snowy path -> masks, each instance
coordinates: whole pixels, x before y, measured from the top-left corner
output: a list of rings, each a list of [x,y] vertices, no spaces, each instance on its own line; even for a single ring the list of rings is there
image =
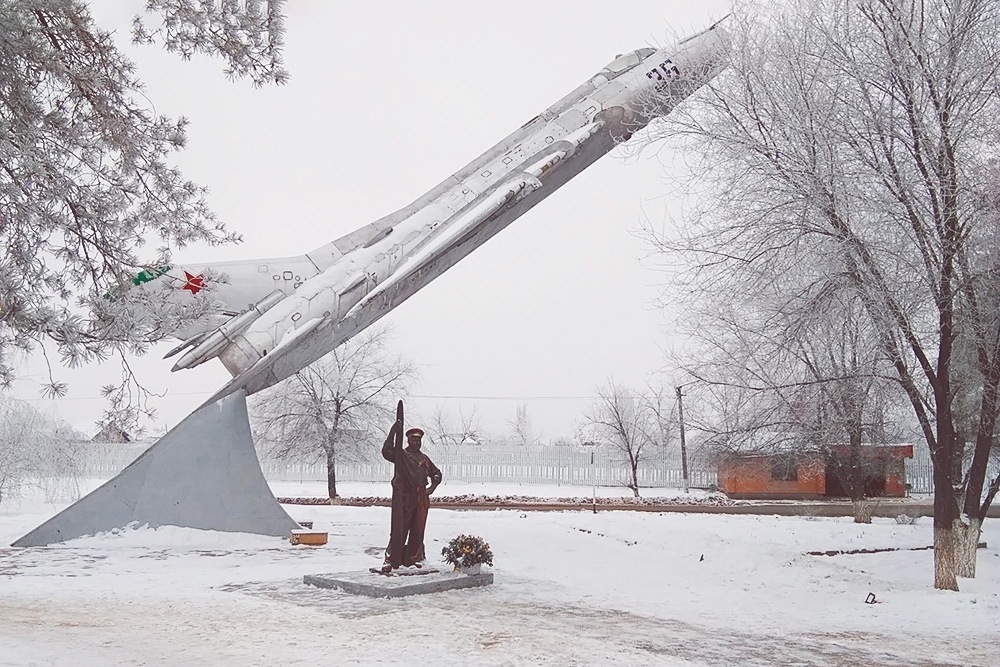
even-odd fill
[[[387,508],[289,507],[294,516],[331,532],[329,546],[297,549],[278,539],[171,528],[135,530],[83,539],[56,548],[0,550],[0,665],[170,665],[425,664],[432,660],[461,665],[1000,665],[1000,528],[987,521],[988,550],[980,551],[978,579],[962,582],[961,594],[931,590],[931,552],[898,552],[860,556],[808,557],[802,552],[817,549],[929,545],[930,521],[904,526],[887,519],[862,527],[844,519],[632,513],[430,512],[427,553],[435,554],[443,541],[461,532],[484,535],[496,552],[495,586],[398,600],[376,600],[303,586],[302,574],[357,570],[375,564],[386,537]],[[37,513],[0,514],[0,543],[8,543],[38,521]],[[871,590],[883,604],[862,603]]]
[[[67,600],[54,609],[46,603],[5,604],[0,640],[12,662],[0,656],[0,664],[28,664],[16,656],[30,656],[39,664],[70,664],[87,665],[314,664],[317,656],[325,656],[335,664],[424,664],[431,660],[463,665],[867,665],[990,665],[987,649],[971,650],[961,639],[944,646],[935,638],[897,638],[868,633],[765,634],[735,631],[719,632],[676,620],[665,620],[619,611],[513,602],[485,593],[460,596],[442,595],[430,605],[356,606],[357,600],[338,600],[299,589],[288,581],[281,591],[272,586],[258,588],[250,601],[238,598],[169,604],[110,598],[99,603]]]

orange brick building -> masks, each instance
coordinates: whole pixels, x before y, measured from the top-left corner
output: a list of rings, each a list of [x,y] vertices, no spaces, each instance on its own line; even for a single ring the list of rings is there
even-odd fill
[[[825,454],[820,452],[792,452],[765,454],[741,454],[731,453],[720,456],[717,463],[718,488],[731,497],[747,499],[815,499],[847,496],[839,477],[830,469],[836,467],[837,460],[846,461],[849,452],[846,445]],[[864,445],[861,453],[865,471],[864,485],[866,496],[902,497],[906,496],[905,465],[904,459],[913,457],[913,445],[890,445],[882,446]]]

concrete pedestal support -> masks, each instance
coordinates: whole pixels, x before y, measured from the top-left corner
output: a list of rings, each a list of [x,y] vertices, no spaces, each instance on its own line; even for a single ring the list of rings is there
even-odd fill
[[[193,413],[165,435],[118,475],[15,542],[14,547],[42,546],[125,526],[134,522],[154,527],[166,525],[287,537],[298,525],[276,501],[262,474],[249,429],[245,392],[240,391]]]
[[[331,574],[304,575],[303,580],[305,584],[321,588],[336,589],[352,594],[378,598],[392,598],[441,592],[449,590],[488,586],[493,584],[494,576],[492,572],[470,575],[453,572],[441,572],[435,570],[418,576],[386,576],[365,571]]]

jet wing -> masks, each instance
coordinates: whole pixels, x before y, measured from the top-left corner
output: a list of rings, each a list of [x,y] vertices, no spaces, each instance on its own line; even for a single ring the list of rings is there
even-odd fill
[[[325,355],[363,329],[375,322],[467,254],[450,252],[464,244],[478,231],[482,224],[532,192],[540,185],[534,177],[519,177],[499,188],[480,205],[467,212],[462,220],[456,220],[440,235],[427,244],[340,319],[315,320],[292,332],[275,348],[253,366],[230,381],[205,403],[211,403],[239,389],[245,389],[248,395],[277,383]]]
[[[399,268],[339,319],[315,320],[293,332],[253,366],[234,378],[213,395],[205,404],[211,403],[239,389],[245,389],[248,395],[276,384],[325,355],[379,319],[461,259],[496,232],[489,224],[543,186],[542,181],[572,156],[578,147],[597,134],[604,124],[598,121],[584,127],[550,150],[535,156],[520,170],[501,183],[481,201],[459,214],[405,260]]]

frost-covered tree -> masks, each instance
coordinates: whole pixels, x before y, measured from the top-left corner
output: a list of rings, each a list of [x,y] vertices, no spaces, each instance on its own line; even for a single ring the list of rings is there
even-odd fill
[[[80,468],[82,445],[77,436],[66,426],[40,413],[25,401],[0,396],[0,499],[15,496],[26,482],[41,483],[47,491],[50,487],[46,480],[55,478],[75,480]]]
[[[667,459],[676,459],[680,452],[678,447],[680,426],[676,393],[676,388],[660,382],[648,384],[643,393],[642,398],[651,416],[653,427],[652,433],[655,443],[660,455]]]
[[[893,373],[862,307],[850,289],[838,288],[837,279],[825,280],[820,271],[786,272],[782,282],[763,285],[755,281],[741,282],[723,290],[702,291],[686,316],[690,345],[674,362],[695,380],[696,418],[716,456],[755,454],[822,457],[828,472],[854,504],[856,521],[870,522],[870,478],[884,475],[884,465],[868,446],[890,442],[889,411],[902,397],[898,385],[884,376]]]
[[[0,403],[0,500],[15,495],[26,478],[31,476],[38,467],[37,433],[34,427],[38,421],[35,414],[23,402],[4,399]]]
[[[517,405],[514,417],[507,422],[510,442],[515,445],[525,447],[537,445],[540,439],[533,427],[528,412],[528,407],[526,403]]]
[[[168,264],[170,250],[194,243],[220,244],[237,240],[208,209],[204,188],[186,179],[169,161],[172,154],[184,147],[187,121],[155,114],[133,65],[116,46],[112,34],[94,24],[86,3],[78,0],[6,0],[0,3],[0,241],[6,249],[0,262],[0,386],[14,380],[8,358],[10,350],[31,350],[44,341],[53,344],[65,364],[76,365],[123,350],[140,352],[198,313],[163,298],[164,290],[123,290],[141,279],[140,272]],[[191,2],[187,0],[150,0],[146,4],[147,19],[136,17],[133,36],[136,42],[157,43],[185,58],[197,52],[222,55],[231,78],[250,77],[255,84],[284,81],[287,75],[282,67],[282,0]],[[60,394],[66,387],[53,379],[48,390]]]
[[[258,394],[251,406],[250,415],[258,443],[271,455],[281,459],[323,458],[327,466],[328,492],[331,499],[336,497],[336,461],[349,457],[366,457],[382,442],[387,424],[391,424],[397,398],[406,393],[418,374],[413,364],[390,350],[390,334],[386,328],[367,330],[318,361],[270,389]]]
[[[425,429],[427,440],[436,446],[453,452],[464,445],[483,443],[486,437],[483,431],[477,405],[473,404],[468,410],[458,407],[456,416],[441,405],[437,405],[426,424]]]
[[[586,439],[608,446],[626,467],[627,478],[625,484],[637,498],[640,494],[638,472],[640,465],[647,460],[656,444],[660,432],[657,417],[650,401],[639,393],[610,378],[605,384],[597,388],[595,401],[586,410],[583,417]]]
[[[934,470],[935,587],[957,590],[957,576],[973,576],[980,526],[1000,482],[984,478],[995,439],[1000,379],[1000,320],[995,289],[1000,267],[996,180],[989,164],[995,158],[1000,114],[1000,6],[993,0],[791,0],[778,4],[748,0],[739,3],[727,26],[731,36],[730,67],[658,128],[666,135],[679,139],[692,172],[686,186],[699,191],[701,204],[684,219],[681,232],[657,234],[662,249],[687,268],[678,284],[701,290],[741,289],[745,299],[758,290],[793,298],[807,285],[799,279],[813,271],[818,284],[832,282],[853,293],[871,325],[872,341],[886,361],[929,448]]]

